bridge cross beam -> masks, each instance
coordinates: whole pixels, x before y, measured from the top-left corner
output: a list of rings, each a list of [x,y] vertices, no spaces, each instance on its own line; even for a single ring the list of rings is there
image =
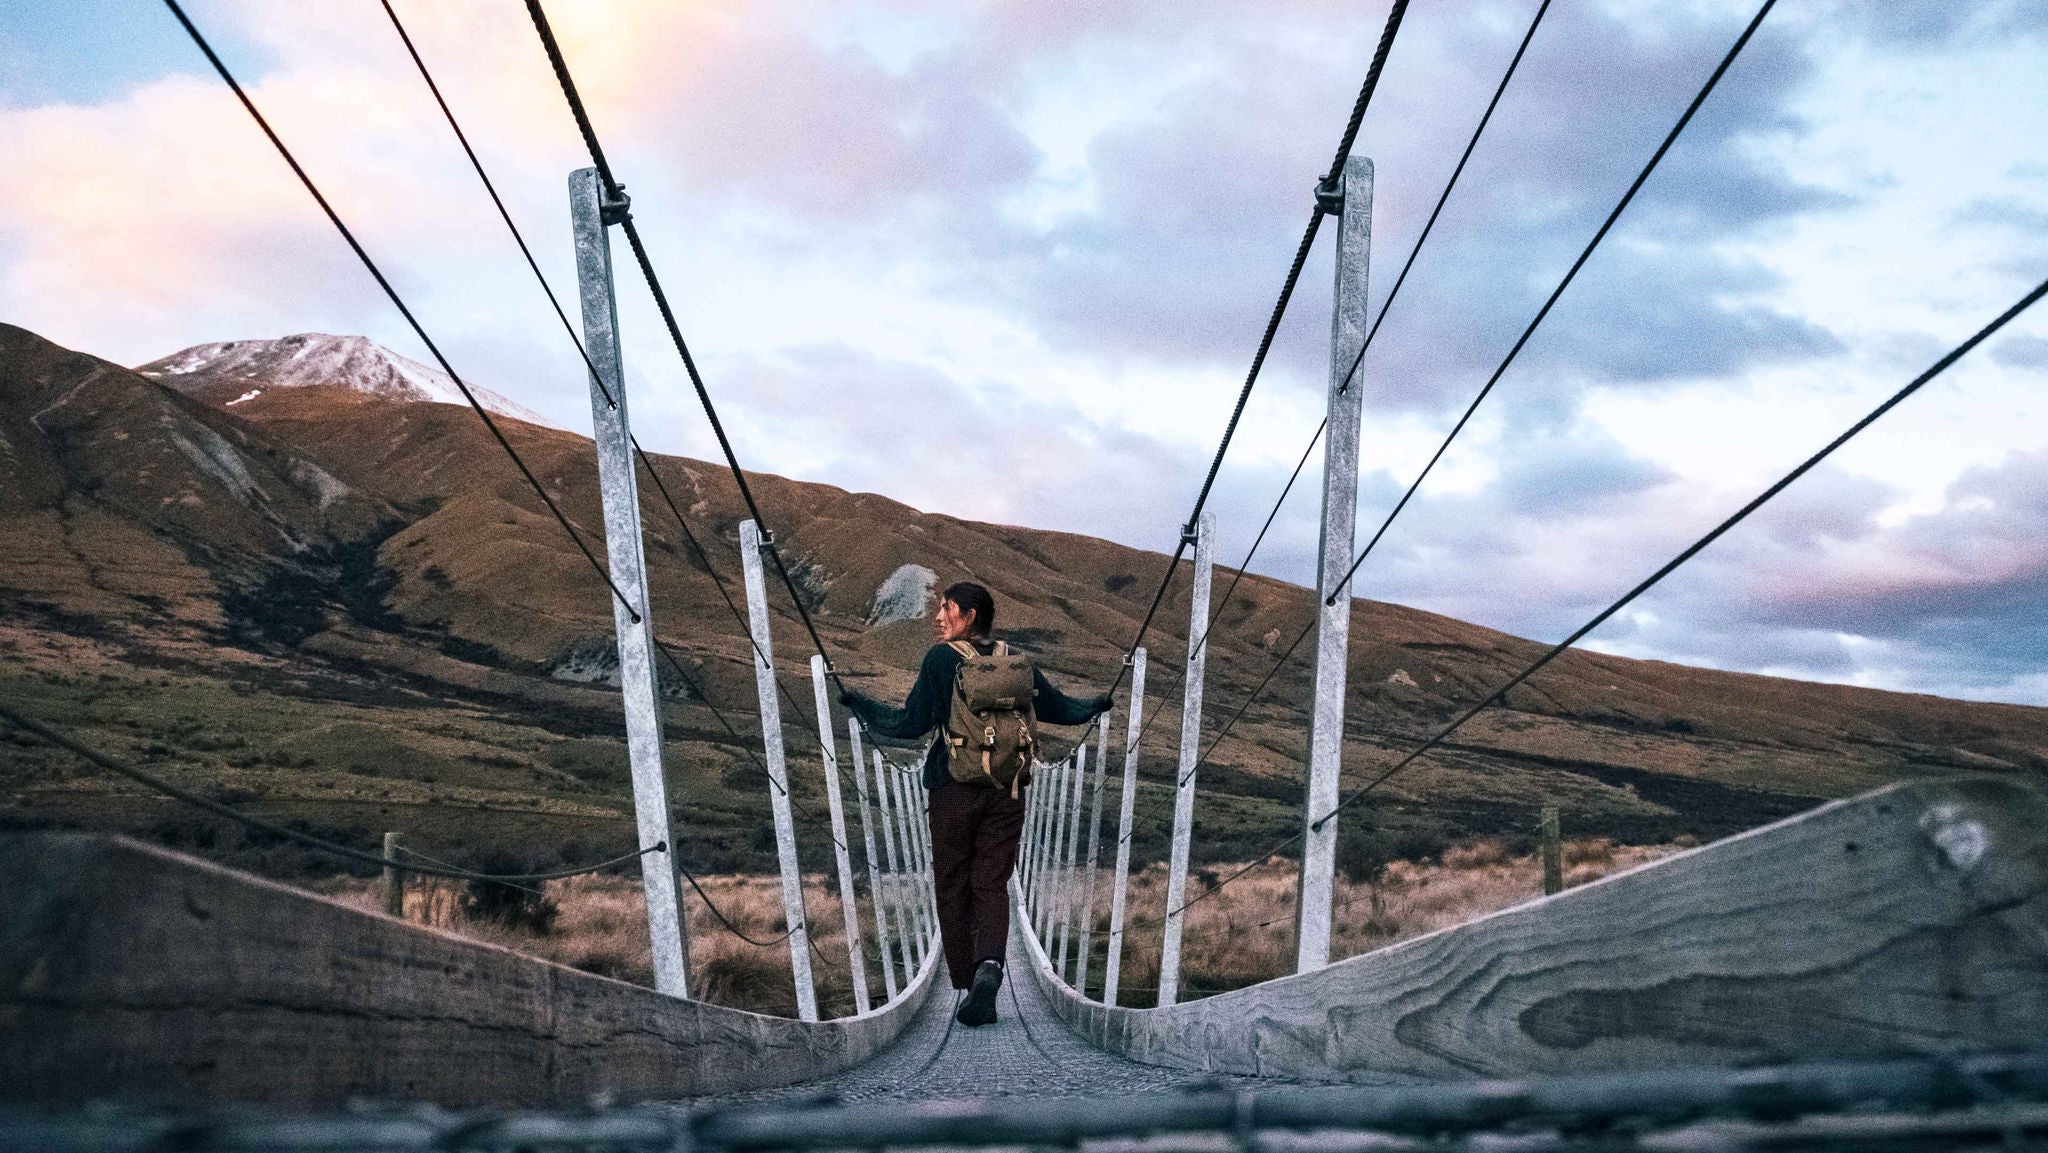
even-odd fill
[[[1348,586],[1336,585],[1350,567],[1355,538],[1362,389],[1349,375],[1365,339],[1374,168],[1371,159],[1352,154],[1344,166],[1339,236],[1336,248],[1334,301],[1318,577],[1316,669],[1297,909],[1297,973],[1313,972],[1329,964],[1337,823],[1333,816],[1338,800],[1344,733],[1347,660],[1352,597]]]
[[[687,997],[689,960],[687,924],[677,889],[676,846],[667,799],[655,642],[649,601],[638,492],[622,365],[608,226],[621,220],[615,203],[607,200],[597,170],[585,167],[572,173],[568,182],[573,237],[578,271],[584,344],[593,370],[589,389],[599,470],[609,577],[620,595],[612,598],[627,742],[639,844],[668,846],[647,854],[641,863],[656,990],[677,997]]]

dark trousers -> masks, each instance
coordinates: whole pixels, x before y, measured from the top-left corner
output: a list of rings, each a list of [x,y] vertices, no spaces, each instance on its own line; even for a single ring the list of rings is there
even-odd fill
[[[1009,931],[1008,883],[1014,869],[1026,811],[1023,789],[1016,800],[1006,790],[947,781],[929,794],[929,822],[936,901],[943,950],[952,984],[957,990],[970,987],[975,966],[984,959],[1004,959]]]

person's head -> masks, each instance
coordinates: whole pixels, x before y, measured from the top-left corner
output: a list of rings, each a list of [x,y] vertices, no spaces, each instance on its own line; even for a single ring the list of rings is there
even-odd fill
[[[989,591],[981,584],[963,581],[951,585],[942,593],[933,624],[934,636],[940,644],[963,639],[985,639],[990,636],[995,616],[995,604]]]

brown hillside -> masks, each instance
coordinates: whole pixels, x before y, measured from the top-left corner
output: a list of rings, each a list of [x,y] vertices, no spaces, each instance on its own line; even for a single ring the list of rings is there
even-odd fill
[[[614,694],[584,682],[605,672],[613,627],[604,588],[468,409],[367,396],[344,381],[246,394],[250,382],[181,375],[176,390],[13,329],[0,329],[0,429],[6,433],[0,590],[7,607],[0,682],[120,739],[168,722],[79,705],[78,669],[119,680],[141,665],[177,671],[157,693],[200,696],[227,681],[249,685],[242,750],[225,757],[151,733],[166,761],[343,829],[390,827],[403,816],[465,843],[568,834],[594,841],[625,834]],[[1572,653],[1462,732],[1457,744],[1398,777],[1345,830],[1363,856],[1475,834],[1523,835],[1544,797],[1564,804],[1568,831],[1638,840],[1727,833],[1902,776],[1963,770],[2039,774],[2048,768],[2048,711],[1816,684]],[[841,671],[876,695],[901,694],[926,642],[921,618],[872,625],[892,578],[919,564],[943,583],[971,576],[997,592],[1003,633],[1042,655],[1054,678],[1078,691],[1109,680],[1167,558],[1078,535],[969,522],[825,485],[749,476]],[[1348,778],[1362,778],[1540,650],[1533,642],[1398,605],[1355,601]],[[1298,657],[1203,770],[1203,856],[1227,860],[1298,828],[1308,662]],[[746,644],[717,588],[642,472],[656,630],[747,734],[756,725]],[[684,821],[733,853],[757,852],[762,787],[700,701],[675,699],[669,724]],[[1231,713],[1313,609],[1306,589],[1250,574],[1221,611],[1212,642],[1209,731]],[[1163,712],[1146,743],[1139,847],[1157,844],[1178,721],[1172,683],[1187,641],[1184,581],[1153,628],[1152,712]],[[658,456],[654,465],[736,598],[741,503],[722,466]],[[601,518],[592,445],[576,434],[506,420],[506,432],[601,556]],[[57,819],[138,822],[136,802],[113,800],[41,756],[14,782],[23,809]],[[784,717],[794,736],[809,728],[808,644],[782,593],[774,589],[777,662],[800,707]],[[453,804],[526,815],[449,820]],[[817,777],[814,745],[798,770]]]

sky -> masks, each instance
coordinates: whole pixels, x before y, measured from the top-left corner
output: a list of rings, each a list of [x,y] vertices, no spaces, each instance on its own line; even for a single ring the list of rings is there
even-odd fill
[[[1171,550],[1222,432],[1386,16],[1383,0],[1135,3],[1106,0],[555,0],[549,14],[739,456],[749,468],[889,495],[918,508]],[[1353,591],[1545,640],[1562,637],[2048,276],[2048,5],[2022,0],[1782,0],[1363,569]],[[366,334],[418,360],[428,356],[159,3],[0,0],[0,319],[129,365],[199,343],[313,331]],[[2015,322],[1588,640],[1622,655],[1977,699],[2048,705],[2048,305]],[[1382,520],[1753,14],[1750,0],[1556,0],[1364,363],[1359,540]],[[575,429],[590,426],[582,367],[376,3],[192,0],[188,8],[462,374]],[[1354,149],[1375,162],[1368,307],[1380,306],[1536,8],[1536,0],[1431,0],[1411,6]],[[393,0],[559,293],[575,289],[564,182],[586,159],[547,62],[516,4]],[[1328,384],[1334,226],[1325,226],[1217,481],[1218,558],[1238,564],[1321,416]],[[649,449],[715,458],[717,449],[662,323],[616,246],[632,421]],[[1316,578],[1319,449],[1251,568],[1305,584]]]

